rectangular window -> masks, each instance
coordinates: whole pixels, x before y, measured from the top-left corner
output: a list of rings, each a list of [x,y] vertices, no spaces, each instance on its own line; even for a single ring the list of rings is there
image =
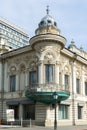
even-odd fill
[[[69,83],[69,76],[67,75],[65,75],[65,89],[68,89]]]
[[[69,106],[67,105],[59,105],[59,119],[68,119],[69,118],[69,114],[68,116],[69,112]]]
[[[29,85],[30,83],[33,87],[37,82],[37,72],[35,71],[31,71],[30,74],[29,81]]]
[[[53,83],[53,65],[51,64],[47,64],[46,67],[46,83]]]
[[[10,78],[10,92],[14,92],[16,88],[16,76],[15,75],[11,75]]]
[[[80,93],[80,80],[78,79],[76,79],[76,91],[79,95]]]
[[[82,119],[82,109],[83,107],[82,106],[78,106],[78,119]]]
[[[87,97],[87,82],[85,82],[85,94]]]
[[[24,106],[23,104],[23,119],[30,119],[35,120],[35,105],[34,104],[30,104],[29,106],[29,104],[25,104]]]

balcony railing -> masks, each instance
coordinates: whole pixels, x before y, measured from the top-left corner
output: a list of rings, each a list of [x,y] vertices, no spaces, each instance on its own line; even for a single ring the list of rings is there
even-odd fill
[[[31,92],[48,92],[61,91],[65,91],[69,92],[69,86],[57,84],[58,83],[45,83],[43,84],[31,84],[27,86],[26,87],[26,91]]]

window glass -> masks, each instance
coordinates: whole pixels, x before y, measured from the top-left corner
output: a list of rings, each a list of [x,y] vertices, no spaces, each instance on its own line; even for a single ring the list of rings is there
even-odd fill
[[[69,82],[68,79],[69,81],[69,76],[67,75],[65,75],[65,89],[68,89]]]
[[[16,88],[16,76],[15,75],[11,75],[10,78],[10,92],[14,92]]]
[[[83,107],[82,106],[78,106],[78,119],[82,119],[82,109]]]
[[[80,91],[79,80],[80,79],[76,79],[76,91],[79,95]]]
[[[46,65],[46,83],[52,83],[53,81],[53,65],[49,64],[51,65]]]
[[[31,85],[35,85],[37,82],[37,75],[36,71],[31,71],[30,74],[29,82]]]
[[[35,120],[35,105],[34,104],[30,104],[29,106],[29,104],[25,104],[24,106],[23,104],[23,119],[30,119]]]
[[[59,105],[59,119],[68,119],[69,114],[68,116],[69,111],[68,113],[69,109],[68,110],[69,106],[67,105]]]

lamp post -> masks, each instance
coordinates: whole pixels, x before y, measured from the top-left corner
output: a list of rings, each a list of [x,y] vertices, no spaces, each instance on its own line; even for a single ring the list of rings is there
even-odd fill
[[[54,126],[54,130],[57,130],[57,124],[56,111],[56,101],[58,97],[57,93],[55,91],[53,94],[53,98],[55,102],[54,109],[55,107],[55,113]]]

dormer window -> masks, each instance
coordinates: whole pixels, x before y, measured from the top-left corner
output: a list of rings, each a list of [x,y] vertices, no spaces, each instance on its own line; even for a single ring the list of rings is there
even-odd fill
[[[51,20],[47,20],[48,23],[51,23]]]
[[[44,21],[41,21],[40,24],[43,25],[44,23]]]
[[[58,23],[54,22],[54,26],[57,26],[57,24]]]

